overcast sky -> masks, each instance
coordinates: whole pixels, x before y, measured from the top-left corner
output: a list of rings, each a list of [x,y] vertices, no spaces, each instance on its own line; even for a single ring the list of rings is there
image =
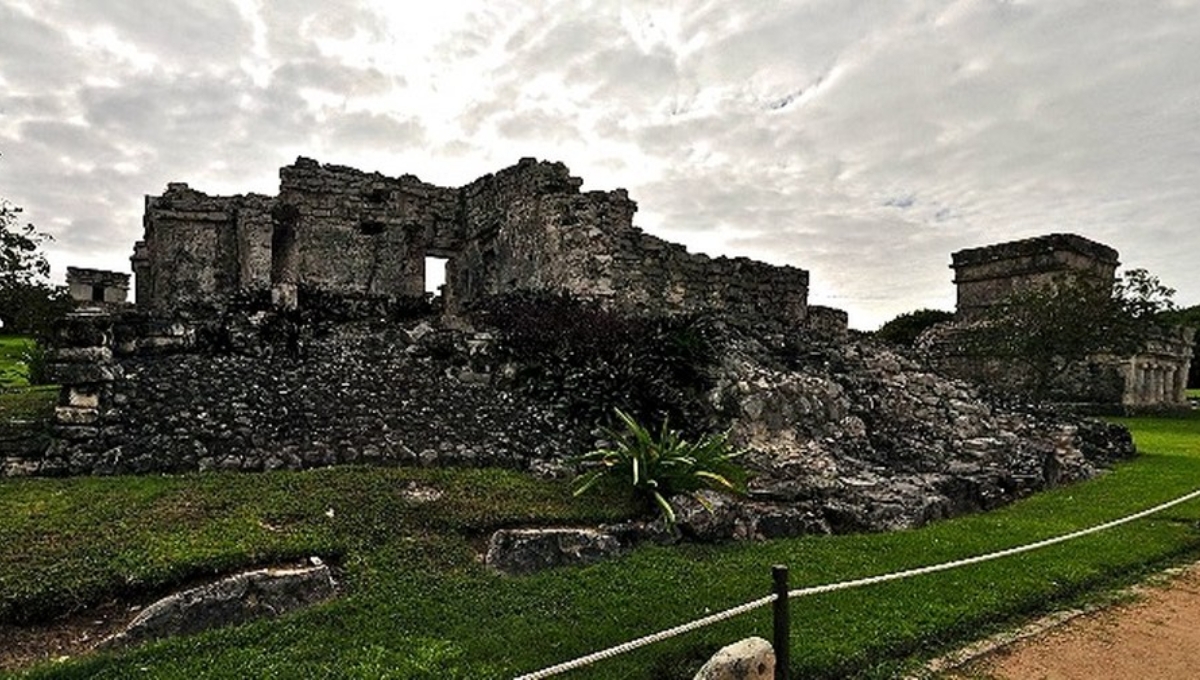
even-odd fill
[[[652,233],[712,255],[742,255],[811,270],[811,302],[848,309],[853,327],[869,329],[906,310],[954,307],[949,254],[958,249],[1058,231],[1075,232],[1118,248],[1125,266],[1151,269],[1189,306],[1200,298],[1200,0],[863,0],[588,2],[469,0],[0,0],[0,195],[25,208],[25,217],[57,239],[48,252],[60,280],[67,264],[128,271],[132,243],[140,237],[143,195],[161,193],[171,180],[214,194],[278,191],[278,169],[301,155],[455,187],[529,156],[565,162],[589,189],[627,188],[640,207],[634,222]]]

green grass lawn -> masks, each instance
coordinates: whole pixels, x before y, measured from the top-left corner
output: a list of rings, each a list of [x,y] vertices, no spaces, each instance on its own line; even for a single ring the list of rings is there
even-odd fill
[[[33,340],[22,336],[4,335],[0,334],[0,388],[24,387],[28,386],[28,368],[22,360],[23,353],[34,345]]]
[[[1200,388],[1195,388],[1186,390],[1187,397],[1190,399],[1200,399]],[[1200,360],[1200,358],[1197,359]]]
[[[645,547],[621,559],[581,569],[561,569],[521,578],[500,577],[479,564],[475,554],[485,533],[503,525],[590,523],[630,516],[636,509],[614,494],[572,499],[566,482],[537,481],[508,472],[353,468],[262,474],[200,474],[170,477],[0,480],[0,621],[44,618],[130,591],[158,590],[207,574],[316,553],[340,565],[346,598],[293,616],[150,645],[118,655],[100,655],[30,670],[33,678],[294,678],[508,678],[761,597],[769,591],[771,564],[789,564],[793,587],[840,581],[941,562],[1043,539],[1124,516],[1200,487],[1200,417],[1191,417],[1126,419],[1145,454],[1090,482],[1043,493],[994,512],[960,518],[913,531],[710,546]],[[913,662],[1036,614],[1128,582],[1166,564],[1200,555],[1200,501],[1104,533],[1019,556],[948,572],[792,601],[794,677],[892,677]],[[766,609],[563,676],[571,678],[689,678],[715,648],[751,634],[771,636]],[[414,503],[400,492],[410,484],[436,487],[446,494],[432,503]]]

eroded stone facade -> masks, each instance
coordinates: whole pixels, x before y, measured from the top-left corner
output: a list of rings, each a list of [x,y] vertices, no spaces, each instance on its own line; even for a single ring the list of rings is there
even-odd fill
[[[580,192],[582,182],[562,164],[527,160],[458,188],[435,187],[410,175],[393,178],[302,158],[282,170],[279,196],[210,197],[183,184],[171,184],[163,195],[146,199],[145,237],[134,249],[138,304],[161,311],[211,312],[241,293],[270,290],[275,303],[294,308],[303,290],[340,296],[418,298],[424,296],[426,257],[447,258],[444,303],[453,312],[489,296],[518,290],[561,291],[647,312],[713,311],[758,324],[793,328],[807,317],[808,272],[793,267],[769,265],[744,258],[709,258],[645,233],[632,223],[637,207],[624,190]]]

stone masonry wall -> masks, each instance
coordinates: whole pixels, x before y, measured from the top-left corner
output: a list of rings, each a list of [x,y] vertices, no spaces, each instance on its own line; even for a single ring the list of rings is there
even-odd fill
[[[488,296],[522,290],[568,292],[640,311],[662,312],[711,310],[751,322],[792,328],[806,318],[808,273],[794,267],[778,267],[742,258],[708,258],[644,233],[631,222],[637,207],[624,190],[580,192],[582,182],[562,164],[528,159],[457,189],[433,186],[410,175],[394,178],[302,158],[281,170],[281,191],[277,198],[257,196],[212,197],[175,183],[160,197],[147,197],[146,234],[132,258],[138,274],[137,300],[164,312],[195,309],[209,314],[248,292],[271,290],[274,302],[287,309],[298,305],[298,288],[354,297],[417,298],[424,296],[426,256],[448,258],[444,306],[454,312]]]
[[[579,192],[580,179],[570,176],[565,166],[524,160],[518,165],[467,187],[467,228],[464,252],[457,262],[452,260],[451,289],[464,301],[520,289],[567,291],[636,311],[659,313],[714,311],[731,318],[794,327],[806,318],[808,274],[802,269],[769,265],[744,258],[714,258],[688,253],[685,247],[646,234],[632,223],[637,207],[624,190]]]
[[[354,321],[288,338],[298,328],[284,316],[253,314],[228,318],[224,326],[187,321],[164,322],[137,313],[73,315],[58,330],[58,347],[52,354],[51,376],[62,385],[49,449],[22,451],[0,460],[0,475],[116,474],[221,469],[253,471],[356,463],[528,467],[536,460],[552,460],[587,446],[575,433],[547,430],[544,423],[564,420],[551,406],[532,402],[477,368],[491,338],[439,330],[422,320],[382,325]]]
[[[294,280],[318,289],[355,294],[402,297],[423,297],[425,256],[431,247],[455,248],[458,241],[458,203],[456,190],[436,187],[409,175],[394,179],[337,165],[323,166],[314,161],[302,158],[293,165],[282,169],[278,211],[294,213],[298,262]]]

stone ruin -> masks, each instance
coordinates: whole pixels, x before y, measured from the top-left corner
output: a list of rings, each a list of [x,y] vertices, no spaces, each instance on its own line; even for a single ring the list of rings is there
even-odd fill
[[[236,296],[268,290],[278,306],[295,308],[303,291],[340,297],[414,299],[426,295],[426,258],[446,259],[442,303],[454,314],[485,297],[514,290],[562,291],[643,312],[710,310],[760,323],[792,328],[806,319],[809,272],[792,267],[773,266],[743,258],[710,258],[642,232],[631,223],[637,207],[624,190],[580,192],[582,182],[562,164],[523,159],[516,165],[457,188],[437,187],[409,175],[393,178],[302,158],[282,170],[279,196],[210,197],[183,184],[171,184],[162,196],[146,198],[145,238],[135,245],[136,302],[145,309],[207,313],[225,307]]]
[[[145,236],[134,248],[135,308],[75,314],[59,327],[50,370],[62,387],[49,445],[0,457],[0,475],[122,474],[217,469],[253,471],[345,464],[504,466],[546,475],[571,474],[564,460],[596,446],[598,422],[586,422],[527,382],[528,371],[504,352],[497,330],[472,312],[492,297],[519,291],[569,295],[623,315],[695,315],[714,320],[716,359],[703,369],[702,425],[731,431],[731,441],[750,450],[745,459],[753,478],[745,498],[713,497],[711,514],[692,501],[676,498],[684,531],[700,538],[772,537],[814,532],[894,529],[1001,504],[1044,488],[1085,478],[1134,450],[1125,429],[1065,415],[1023,411],[983,399],[971,385],[941,376],[912,357],[848,336],[845,312],[807,305],[808,272],[744,259],[708,258],[644,233],[631,223],[636,207],[623,190],[583,192],[563,164],[527,160],[458,188],[435,187],[409,175],[393,178],[302,159],[282,170],[279,196],[211,197],[178,183],[146,201]],[[425,294],[426,257],[446,259],[446,286],[432,304]]]
[[[66,278],[69,294],[78,307],[97,307],[104,308],[127,304],[130,278],[129,274],[102,270],[68,267]]]
[[[951,375],[983,382],[1002,382],[1013,367],[996,366],[956,350],[953,329],[983,321],[995,306],[1003,304],[1014,294],[1051,286],[1064,274],[1095,282],[1108,289],[1114,284],[1120,256],[1116,250],[1077,235],[1061,233],[959,251],[951,254],[957,292],[956,320],[949,327],[937,329],[923,340],[933,352],[939,369]],[[1079,370],[1067,374],[1060,389],[1067,399],[1101,408],[1114,407],[1137,410],[1187,408],[1186,385],[1192,358],[1195,329],[1183,327],[1154,327],[1140,352],[1129,356],[1096,356]]]

